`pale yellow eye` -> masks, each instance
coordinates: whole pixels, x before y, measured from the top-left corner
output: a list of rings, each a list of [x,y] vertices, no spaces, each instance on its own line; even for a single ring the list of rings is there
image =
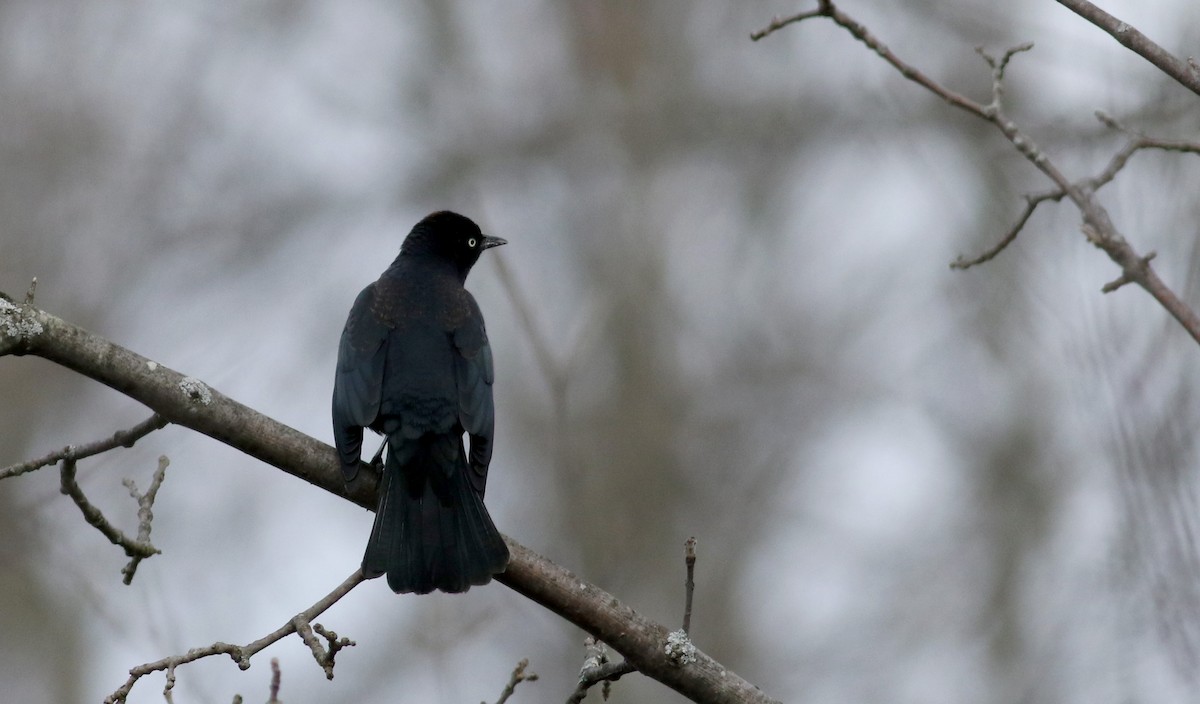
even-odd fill
[[[477,244],[477,240],[474,238],[469,238],[468,241],[468,246],[474,248]]]

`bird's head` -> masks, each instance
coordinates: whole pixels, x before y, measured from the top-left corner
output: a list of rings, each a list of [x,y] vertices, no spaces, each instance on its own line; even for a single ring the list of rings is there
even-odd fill
[[[401,247],[401,254],[420,255],[431,255],[453,263],[464,279],[484,250],[508,243],[503,238],[483,235],[477,224],[465,216],[449,211],[440,211],[425,217],[414,226]]]

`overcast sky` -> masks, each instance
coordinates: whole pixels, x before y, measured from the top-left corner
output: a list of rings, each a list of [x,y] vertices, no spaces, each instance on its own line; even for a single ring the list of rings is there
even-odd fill
[[[0,9],[0,291],[19,297],[37,275],[37,304],[326,442],[336,340],[353,297],[391,262],[408,228],[429,211],[455,208],[511,244],[486,256],[467,283],[482,304],[496,358],[498,439],[487,500],[501,530],[669,626],[682,618],[683,539],[700,539],[693,635],[698,646],[784,702],[1194,702],[1200,642],[1195,542],[1198,350],[1140,290],[1098,291],[1118,270],[1084,240],[1068,205],[1045,204],[1007,252],[978,270],[951,272],[948,262],[993,244],[1019,216],[1023,195],[1049,187],[997,134],[921,91],[829,21],[811,20],[755,44],[748,33],[805,6],[792,3],[505,3],[264,0],[234,4],[13,0]],[[358,566],[372,515],[186,429],[171,426],[126,449],[81,463],[82,486],[115,522],[132,528],[136,509],[119,480],[146,485],[161,453],[172,461],[155,510],[153,541],[165,553],[142,564],[131,587],[119,583],[123,559],[59,492],[54,468],[0,483],[0,630],[0,681],[14,702],[100,702],[132,666],[217,641],[252,642],[329,592]],[[319,620],[359,644],[339,654],[335,680],[327,682],[298,638],[272,646],[245,672],[217,657],[179,669],[175,702],[265,701],[272,657],[282,660],[284,701],[494,702],[519,658],[543,678],[521,686],[512,702],[565,700],[583,659],[582,633],[498,584],[457,596],[394,596],[378,581],[362,585]],[[1009,111],[1074,179],[1098,172],[1122,140],[1091,116],[1099,108],[1152,135],[1195,140],[1195,96],[1051,1],[847,3],[841,7],[934,78],[981,101],[990,93],[988,68],[974,51],[1034,42],[1008,69]],[[0,466],[130,427],[149,413],[129,399],[40,359],[1,359]],[[1197,166],[1180,155],[1141,154],[1102,195],[1120,229],[1186,299],[1196,301]],[[1200,40],[1200,8],[1182,0],[1104,5],[1182,57]],[[614,686],[614,702],[681,701],[659,684],[629,675]],[[138,683],[130,702],[161,702],[161,675]]]

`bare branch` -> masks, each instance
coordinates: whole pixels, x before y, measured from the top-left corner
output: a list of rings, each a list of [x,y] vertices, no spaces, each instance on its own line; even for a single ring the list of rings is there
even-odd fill
[[[152,477],[151,484],[144,494],[138,492],[136,485],[132,479],[127,478],[122,481],[132,497],[138,504],[138,519],[139,523],[137,543],[146,545],[150,545],[150,538],[153,516],[152,508],[158,491],[165,477],[165,472],[170,460],[164,455],[159,457],[158,466]],[[121,571],[124,576],[123,581],[126,585],[130,584],[143,556],[134,555],[131,560]]]
[[[82,445],[69,445],[46,456],[0,469],[0,480],[12,477],[55,464],[67,458],[76,461],[120,447],[131,447],[144,436],[167,425],[170,421],[155,412],[144,421],[128,429],[116,432],[111,437]]]
[[[1154,138],[1130,130],[1103,111],[1096,111],[1096,118],[1109,128],[1129,134],[1131,138],[1124,147],[1115,154],[1102,172],[1096,176],[1079,181],[1075,184],[1082,192],[1093,193],[1112,181],[1134,153],[1143,150],[1152,149],[1182,153],[1200,154],[1200,143]],[[969,260],[961,256],[949,265],[953,269],[966,269],[991,260],[1007,247],[1023,229],[1039,204],[1048,201],[1060,202],[1067,193],[1059,188],[1050,191],[1024,196],[1026,205],[1018,219],[997,244],[976,257]],[[1101,291],[1109,292],[1117,288],[1107,284]],[[1132,283],[1133,279],[1124,276],[1120,279],[1123,283]]]
[[[333,680],[334,675],[333,671],[336,654],[345,647],[357,645],[354,641],[347,638],[339,638],[336,632],[328,630],[319,623],[310,625],[308,621],[301,616],[297,616],[295,624],[299,635],[310,648],[316,661],[324,669],[327,679]],[[321,645],[320,641],[313,635],[314,633],[326,639],[327,647]]]
[[[268,704],[279,704],[278,696],[281,685],[281,670],[278,658],[273,658],[269,661],[272,673],[271,681],[269,687],[269,695]]]
[[[1121,278],[1104,287],[1105,291],[1115,290],[1114,284],[1135,283],[1152,296],[1189,333],[1195,342],[1200,343],[1200,317],[1167,286],[1148,263],[1150,259],[1139,254],[1118,231],[1108,212],[1093,196],[1092,189],[1068,179],[1039,146],[1006,115],[997,100],[1000,90],[995,84],[1003,78],[1003,68],[1008,61],[985,58],[993,68],[993,102],[986,107],[944,87],[895,55],[860,23],[839,10],[831,1],[822,0],[817,15],[828,17],[894,67],[906,78],[920,85],[952,105],[977,116],[995,125],[1021,154],[1050,180],[1079,210],[1090,241],[1105,252],[1122,270]],[[1009,50],[1008,57],[1025,49],[1025,44]],[[1076,0],[1070,0],[1071,4],[1081,6],[1089,4]]]
[[[1147,37],[1136,28],[1122,21],[1086,0],[1057,0],[1060,4],[1072,11],[1106,32],[1120,43],[1144,58],[1194,93],[1200,94],[1200,74],[1191,58],[1185,61],[1178,58]]]
[[[584,640],[585,650],[585,658],[580,671],[577,687],[567,699],[567,704],[578,704],[585,699],[590,688],[599,683],[603,683],[603,699],[608,699],[610,683],[637,670],[627,661],[613,662],[609,660],[607,649],[604,643],[589,637]]]
[[[580,673],[577,687],[567,700],[568,704],[582,702],[589,689],[596,684],[603,683],[604,688],[603,697],[607,701],[610,683],[636,670],[628,661],[610,662],[605,644],[590,637],[584,641],[586,655]],[[694,661],[695,648],[687,638],[690,627],[694,589],[694,572],[697,540],[690,536],[685,542],[685,564],[686,568],[685,591],[685,605],[682,630],[673,632],[667,636],[664,650],[679,664],[687,664]]]
[[[538,680],[538,675],[531,672],[527,674],[525,671],[529,664],[528,659],[521,659],[512,672],[510,678],[501,695],[497,700],[495,704],[503,704],[512,696],[518,684],[527,681],[534,681]]]
[[[137,566],[141,560],[162,552],[149,543],[149,518],[144,522],[144,540],[140,530],[138,539],[131,539],[109,522],[98,508],[87,499],[76,479],[76,461],[71,458],[63,458],[60,471],[61,493],[70,497],[79,508],[87,522],[99,530],[109,541],[123,549],[132,561],[122,570],[125,584],[130,583]],[[166,465],[165,457],[160,459],[159,469],[155,475],[155,484],[161,484],[161,477]],[[139,518],[142,514],[142,502],[144,497],[135,497],[139,502]]]
[[[818,9],[811,11],[799,13],[795,15],[784,18],[775,17],[768,26],[755,32],[751,33],[750,37],[754,42],[762,39],[776,31],[793,23],[799,22],[813,17],[817,17],[827,15],[831,4],[825,0],[819,0],[819,5]]]
[[[1101,293],[1110,293],[1118,289],[1127,284],[1135,282],[1134,278],[1127,273],[1123,273],[1120,277],[1104,285],[1101,289]],[[1141,265],[1143,269],[1148,268],[1149,262],[1156,257],[1156,252],[1153,251],[1141,258]],[[1096,235],[1090,231],[1085,224],[1085,235],[1090,239]]]
[[[987,107],[999,110],[1002,104],[1004,74],[1009,62],[1016,54],[1031,51],[1034,45],[1032,41],[1010,48],[998,59],[986,52],[983,47],[976,47],[976,51],[988,64],[992,69],[992,103]]]
[[[330,593],[307,609],[293,617],[279,629],[245,646],[240,646],[219,642],[205,647],[195,648],[181,655],[171,656],[132,668],[128,680],[105,699],[105,704],[114,704],[125,702],[133,686],[141,677],[157,671],[166,671],[166,682],[163,692],[165,699],[171,700],[177,667],[207,657],[224,654],[230,656],[241,670],[250,668],[250,658],[270,645],[298,631],[302,623],[305,626],[352,590],[364,580],[361,570],[357,570]],[[331,678],[332,659],[330,655],[328,669],[318,656],[318,662]],[[277,696],[277,670],[273,673],[272,696]],[[347,640],[346,645],[354,645]],[[324,652],[318,643],[317,648]]]
[[[682,628],[685,633],[690,633],[690,625],[692,612],[693,596],[695,586],[694,581],[694,573],[696,558],[696,548],[697,542],[695,537],[689,537],[685,542],[685,561],[686,569],[685,592],[685,607]]]
[[[1026,204],[1024,209],[1014,224],[1005,234],[998,243],[974,258],[967,259],[961,256],[949,265],[953,269],[964,270],[991,260],[1011,244],[1023,229],[1038,206],[1042,203],[1048,201],[1060,201],[1066,194],[1061,189],[1038,194],[1028,195],[1024,197]]]
[[[93,334],[33,306],[11,304],[0,294],[0,354],[33,354],[70,368],[145,404],[171,422],[196,430],[369,510],[375,506],[378,473],[363,462],[358,479],[346,486],[335,451],[328,445],[265,416],[203,384]],[[604,641],[627,658],[636,669],[696,701],[771,702],[775,700],[703,652],[696,651],[697,662],[679,668],[664,652],[669,630],[622,604],[618,599],[507,537],[511,558],[507,570],[495,579]]]
[[[1111,129],[1127,134],[1130,138],[1124,147],[1114,155],[1104,170],[1097,176],[1086,181],[1083,185],[1094,191],[1112,181],[1134,153],[1146,149],[1152,149],[1171,152],[1200,154],[1200,143],[1154,138],[1127,128],[1114,118],[1103,111],[1097,110],[1095,115],[1100,122]]]
[[[913,66],[903,61],[859,22],[841,11],[831,2],[822,2],[823,14],[828,17],[836,24],[847,30],[850,34],[899,71],[904,78],[916,83],[955,107],[988,119],[988,110],[983,105],[941,85]]]

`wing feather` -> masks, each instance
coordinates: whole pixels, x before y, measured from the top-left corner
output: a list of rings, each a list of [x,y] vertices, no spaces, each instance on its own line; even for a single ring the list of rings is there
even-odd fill
[[[376,287],[374,283],[364,288],[352,306],[340,340],[332,403],[335,441],[346,480],[353,479],[361,456],[362,430],[376,422],[381,402],[389,327],[377,319],[374,310]]]
[[[458,398],[459,421],[470,437],[469,464],[472,470],[470,478],[473,487],[482,495],[486,481],[487,468],[491,459],[495,417],[493,394],[494,372],[492,353],[487,338],[482,315],[474,298],[464,291],[468,312],[452,335],[456,351],[455,367]]]

